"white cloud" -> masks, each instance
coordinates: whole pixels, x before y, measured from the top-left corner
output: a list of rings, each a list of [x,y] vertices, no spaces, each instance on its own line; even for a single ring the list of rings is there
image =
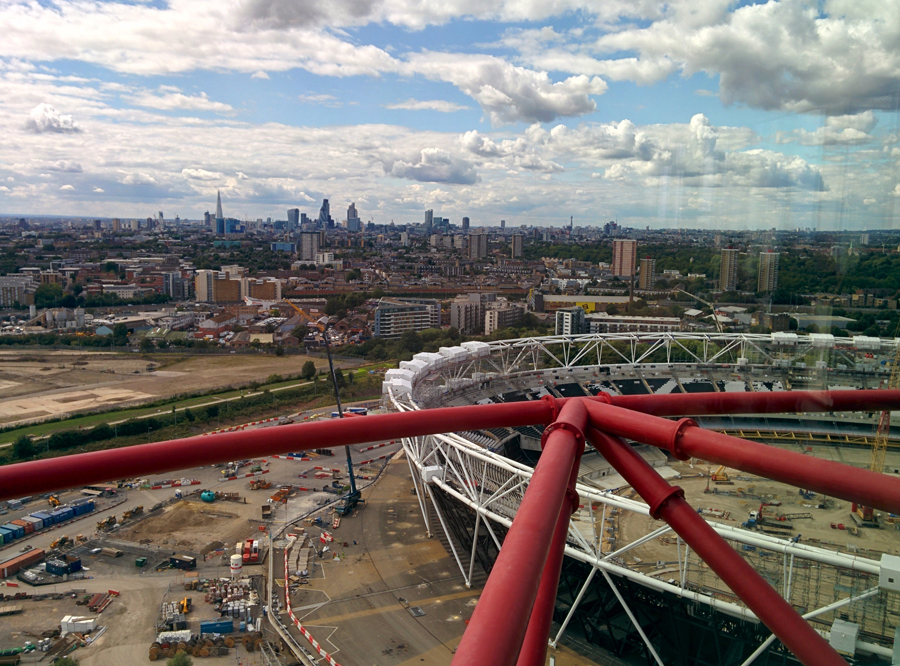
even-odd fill
[[[260,79],[267,80],[271,79],[268,73],[263,70],[259,70],[252,74],[251,78],[256,79]]]
[[[67,173],[83,173],[82,165],[76,162],[65,160],[59,160],[53,163],[45,165],[42,168],[46,170]]]
[[[478,181],[477,175],[473,166],[469,163],[453,156],[446,151],[435,148],[427,148],[421,150],[416,157],[408,161],[400,159],[386,160],[383,165],[385,174],[395,177],[424,182],[463,184],[472,184]]]
[[[157,185],[158,181],[151,175],[143,172],[120,172],[120,176],[118,179],[118,183],[126,185]]]
[[[105,192],[102,188],[98,187],[96,187],[92,189],[93,193],[103,193]]]
[[[162,91],[163,94],[154,94],[148,91],[137,95],[129,100],[136,105],[165,111],[180,110],[211,111],[217,113],[229,113],[234,111],[233,107],[227,104],[210,100],[205,92],[198,95],[186,95],[167,85]]]
[[[444,100],[418,100],[410,98],[404,101],[385,105],[385,108],[390,109],[419,110],[429,110],[447,113],[468,109],[468,107]]]
[[[25,129],[34,133],[78,133],[83,131],[81,127],[74,121],[72,116],[67,114],[59,114],[52,105],[45,103],[40,103],[30,111],[30,116],[25,122]]]
[[[183,176],[189,179],[200,180],[204,181],[217,180],[221,179],[223,177],[221,173],[206,170],[199,168],[184,168],[181,172]]]
[[[338,108],[343,106],[343,102],[333,95],[321,93],[320,94],[310,93],[308,94],[298,96],[298,98],[302,103],[314,105],[319,105],[334,108]]]
[[[62,185],[59,189],[61,191],[74,191],[75,187],[70,184],[64,184],[66,185]]]
[[[409,56],[410,69],[432,79],[450,82],[479,103],[494,125],[499,125],[517,122],[550,122],[561,116],[577,116],[589,113],[597,108],[590,96],[603,94],[608,86],[602,79],[585,76],[576,76],[554,83],[546,72],[540,72],[513,65],[499,58],[488,56],[425,52]]]

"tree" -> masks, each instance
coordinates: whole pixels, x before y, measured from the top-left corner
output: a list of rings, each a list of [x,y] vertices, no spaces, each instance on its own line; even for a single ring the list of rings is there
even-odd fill
[[[61,285],[57,284],[42,284],[36,290],[34,294],[34,302],[37,307],[43,308],[56,307],[63,296],[63,290]]]
[[[79,661],[75,658],[70,656],[66,656],[58,659],[52,662],[53,666],[79,666]]]
[[[312,360],[308,360],[303,364],[301,371],[301,378],[302,378],[308,381],[314,378],[316,374],[316,368],[314,363]]]
[[[152,351],[155,346],[153,340],[147,337],[143,337],[140,343],[140,347],[141,351],[146,352]]]
[[[33,442],[30,436],[26,434],[24,434],[17,438],[13,445],[13,452],[16,457],[20,459],[29,458],[33,456],[35,452]]]

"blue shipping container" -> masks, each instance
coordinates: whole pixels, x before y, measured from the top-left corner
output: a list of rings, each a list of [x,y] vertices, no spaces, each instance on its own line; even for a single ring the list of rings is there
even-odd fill
[[[21,538],[25,536],[25,531],[24,527],[8,523],[3,525],[2,524],[2,528],[13,532],[16,538]]]
[[[33,516],[32,517],[40,519],[44,522],[44,528],[48,527],[53,524],[51,517],[48,513],[44,512],[35,512],[29,515]]]
[[[82,565],[82,561],[79,559],[69,562],[69,573],[75,573],[82,570],[83,566]]]
[[[0,527],[0,543],[6,544],[11,542],[15,538],[13,532]]]
[[[63,520],[68,520],[74,517],[75,514],[73,509],[70,507],[66,507],[66,508],[59,510],[63,517]]]
[[[65,575],[69,573],[69,568],[68,563],[57,560],[48,560],[46,563],[46,571],[51,574],[59,576]]]
[[[214,633],[223,634],[232,633],[234,629],[233,619],[219,619],[221,620],[207,621],[200,622],[200,634],[209,634]]]

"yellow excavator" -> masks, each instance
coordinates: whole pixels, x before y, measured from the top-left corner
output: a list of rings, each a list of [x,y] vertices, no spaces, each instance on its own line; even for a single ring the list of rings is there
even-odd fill
[[[122,518],[122,522],[126,521],[143,513],[143,507],[144,506],[140,505],[124,512]]]
[[[60,505],[60,501],[57,495],[50,495],[48,498],[48,502],[51,506],[55,508],[59,506]]]
[[[74,542],[65,535],[62,535],[57,539],[50,544],[51,549],[60,549],[74,545]]]
[[[107,530],[116,525],[117,523],[115,515],[111,515],[106,518],[102,520],[97,522],[98,529],[103,530]]]

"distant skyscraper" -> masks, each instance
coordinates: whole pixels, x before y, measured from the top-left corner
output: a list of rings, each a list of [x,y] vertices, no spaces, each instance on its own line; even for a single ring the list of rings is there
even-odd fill
[[[323,203],[320,209],[318,220],[318,224],[321,229],[334,228],[334,221],[330,213],[330,205],[328,199],[323,199]]]
[[[299,226],[300,222],[300,212],[298,208],[294,208],[292,209],[288,209],[287,214],[288,228],[291,230],[295,229]]]
[[[505,220],[501,220],[500,223],[500,228],[505,230],[506,222]]]
[[[488,234],[484,233],[480,233],[476,234],[469,234],[468,239],[468,253],[469,259],[483,259],[487,257],[488,251]]]
[[[614,276],[630,277],[635,274],[637,242],[636,240],[613,240],[613,253],[612,272]]]
[[[221,193],[217,192],[216,221],[216,234],[221,235],[225,233],[225,221],[222,206],[221,197]]]
[[[209,211],[204,212],[204,226],[208,228],[212,226],[212,217]]]
[[[771,292],[776,290],[778,277],[779,253],[768,251],[760,253],[759,261],[758,282],[757,292]]]
[[[463,217],[462,220],[462,228],[463,232],[468,232],[469,229],[470,221],[469,217]]]
[[[432,230],[433,224],[433,210],[430,209],[425,211],[424,226],[424,230],[426,234],[430,235]]]
[[[349,205],[347,212],[347,229],[351,232],[360,232],[362,229],[362,224],[360,219],[354,202]]]
[[[732,291],[736,288],[737,268],[739,250],[730,248],[726,248],[721,251],[719,286],[720,291]]]
[[[511,244],[511,258],[514,259],[523,256],[523,248],[524,236],[521,234],[513,234]]]
[[[647,257],[640,260],[640,268],[639,289],[652,289],[655,282],[655,259]]]
[[[118,233],[120,231],[121,227],[121,223],[119,218],[113,218],[112,223],[112,230],[114,233]]]

